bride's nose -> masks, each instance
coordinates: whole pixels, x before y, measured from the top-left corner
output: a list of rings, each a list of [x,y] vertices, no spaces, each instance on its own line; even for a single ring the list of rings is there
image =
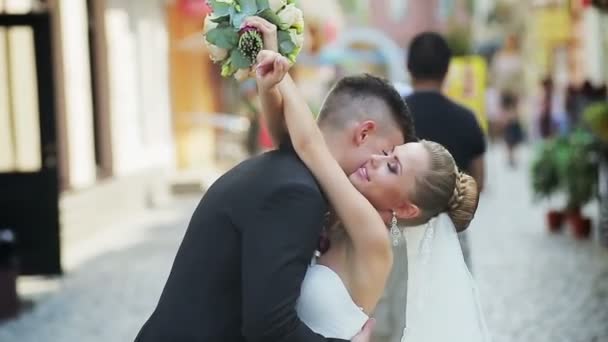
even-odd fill
[[[388,157],[383,155],[372,155],[371,162],[372,166],[375,168],[376,168],[386,161]]]

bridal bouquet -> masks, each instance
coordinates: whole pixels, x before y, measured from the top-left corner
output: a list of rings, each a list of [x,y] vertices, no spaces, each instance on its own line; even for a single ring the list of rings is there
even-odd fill
[[[211,59],[216,63],[222,63],[221,74],[224,78],[233,76],[238,80],[242,80],[248,77],[255,62],[257,55],[263,48],[262,34],[256,28],[243,25],[245,19],[250,16],[260,16],[276,26],[277,30],[279,52],[294,64],[303,44],[304,23],[302,11],[295,4],[295,0],[209,0],[208,3],[212,10],[211,14],[206,17],[204,25],[204,37]]]

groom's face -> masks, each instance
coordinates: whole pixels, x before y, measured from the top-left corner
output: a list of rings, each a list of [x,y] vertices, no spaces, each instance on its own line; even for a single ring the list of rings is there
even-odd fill
[[[377,124],[371,121],[367,121],[360,124],[356,131],[355,148],[352,152],[352,162],[350,167],[345,170],[349,174],[355,172],[364,165],[368,163],[375,155],[382,155],[391,151],[397,146],[404,144],[404,138],[402,132],[396,127],[389,126],[383,129],[379,129]]]

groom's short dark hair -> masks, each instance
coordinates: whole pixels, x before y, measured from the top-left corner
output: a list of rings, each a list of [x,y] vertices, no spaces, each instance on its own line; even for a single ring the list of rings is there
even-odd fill
[[[349,121],[356,120],[374,119],[379,125],[381,129],[390,125],[398,125],[404,136],[405,142],[416,141],[413,120],[410,111],[405,102],[396,89],[387,80],[368,74],[352,76],[347,76],[338,81],[330,91],[323,104],[318,118],[320,126],[328,126],[334,129],[342,129]]]

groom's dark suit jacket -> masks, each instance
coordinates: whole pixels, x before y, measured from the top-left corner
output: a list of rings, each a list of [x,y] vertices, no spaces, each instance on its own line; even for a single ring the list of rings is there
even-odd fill
[[[156,309],[139,333],[136,342],[314,342],[327,340],[313,332],[297,318],[295,308],[304,276],[318,242],[327,204],[311,173],[298,158],[290,146],[283,146],[279,149],[245,161],[221,177],[205,194],[194,213],[176,257],[170,274]]]

